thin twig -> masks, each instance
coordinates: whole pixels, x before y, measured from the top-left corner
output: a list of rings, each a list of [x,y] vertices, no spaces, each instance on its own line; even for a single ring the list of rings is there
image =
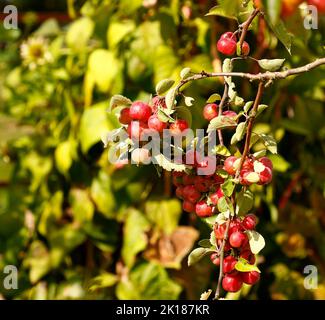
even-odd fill
[[[226,225],[226,228],[223,241],[219,250],[220,255],[219,256],[220,261],[219,274],[217,287],[215,295],[214,300],[218,300],[220,296],[221,285],[223,276],[223,271],[224,253],[224,249],[226,242],[228,238],[229,229],[231,220],[231,218],[229,218]]]
[[[313,62],[297,68],[289,69],[284,71],[272,72],[267,72],[254,74],[241,72],[221,72],[213,73],[201,72],[181,81],[176,88],[176,92],[179,92],[184,85],[189,82],[207,78],[218,77],[222,76],[235,77],[239,77],[253,81],[264,81],[269,80],[284,79],[290,76],[307,72],[321,65],[325,65],[325,58],[321,58],[314,61]]]
[[[229,87],[226,81],[225,83],[224,90],[222,98],[219,105],[219,109],[218,114],[219,116],[222,115],[224,105],[225,105],[228,99],[228,92]],[[222,146],[224,145],[222,131],[220,128],[217,132],[218,132],[219,141]]]
[[[240,26],[242,29],[241,35],[239,41],[240,51],[241,53],[243,43],[246,37],[249,27],[253,21],[255,17],[259,14],[260,14],[260,10],[259,9],[255,9],[251,14],[249,18]]]

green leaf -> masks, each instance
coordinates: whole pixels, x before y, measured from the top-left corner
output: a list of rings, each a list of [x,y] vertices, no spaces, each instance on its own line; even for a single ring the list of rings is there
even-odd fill
[[[167,234],[171,234],[178,226],[179,219],[182,213],[180,202],[176,199],[167,199],[165,200],[148,200],[145,204],[145,212],[147,217],[155,227]]]
[[[109,131],[115,129],[119,125],[117,120],[115,116],[108,115],[106,111],[106,103],[101,103],[85,110],[80,120],[79,139],[81,146],[82,152],[85,153],[88,151],[91,146],[101,141],[102,137]]]
[[[214,250],[208,248],[204,248],[200,247],[202,248],[197,248],[195,249],[189,254],[188,259],[188,266],[191,266],[196,263],[200,260],[205,256],[210,253],[214,252]]]
[[[205,248],[209,248],[209,249],[211,248],[211,244],[210,239],[203,239],[199,241],[198,244],[199,246]]]
[[[262,235],[257,232],[254,230],[247,230],[246,233],[248,237],[250,246],[250,248],[253,254],[257,254],[263,249],[265,245],[265,241]]]
[[[222,129],[229,127],[233,127],[237,125],[236,119],[225,116],[223,116],[221,115],[211,120],[208,127],[207,132],[210,132],[215,130]]]
[[[264,110],[265,110],[270,106],[263,104],[262,104],[258,106],[256,114],[256,117],[261,114]]]
[[[258,159],[266,155],[267,151],[266,149],[261,149],[263,150],[258,151],[253,154],[254,158]]]
[[[279,21],[275,24],[273,24],[268,16],[264,16],[265,19],[270,28],[274,33],[276,37],[280,40],[290,54],[291,54],[291,48],[293,36],[291,33],[289,33],[285,26],[285,24],[281,20]]]
[[[210,244],[213,248],[212,247],[213,251],[216,246],[217,246],[217,242],[214,230],[212,230],[210,234],[210,239],[209,237]],[[211,250],[211,247],[210,248]]]
[[[174,85],[175,81],[171,79],[163,79],[165,80],[161,80],[156,86],[156,91],[159,96],[163,95],[165,93]]]
[[[269,155],[270,160],[272,161],[274,170],[280,172],[287,172],[287,171],[291,166],[292,165],[281,156],[277,154],[271,154],[273,155]]]
[[[121,95],[115,95],[111,98],[110,103],[110,104],[108,112],[110,112],[115,108],[121,106],[130,106],[132,103],[132,101],[126,97],[125,97]]]
[[[94,291],[100,289],[110,287],[114,285],[118,282],[118,279],[117,275],[110,273],[106,272],[94,278],[90,281],[89,289],[90,291]]]
[[[239,123],[234,134],[231,139],[231,145],[232,145],[242,140],[245,134],[246,128],[246,122],[243,122]]]
[[[68,140],[63,142],[58,145],[55,151],[55,159],[56,165],[58,169],[62,174],[66,175],[72,164],[74,159],[76,159],[77,151],[77,145],[75,141],[73,140]]]
[[[174,108],[176,95],[176,88],[173,88],[169,90],[166,95],[165,100],[167,108],[167,111],[171,111]]]
[[[230,212],[232,216],[234,214],[234,210],[233,205],[230,199],[224,196],[225,197],[221,197],[218,201],[218,208],[219,212],[224,213],[228,211],[229,212]]]
[[[109,175],[105,171],[101,170],[97,178],[93,179],[90,190],[91,196],[93,200],[96,205],[97,210],[102,213],[105,217],[110,218],[115,217],[115,210],[114,212],[115,204],[115,200],[114,196],[112,192],[111,179]]]
[[[135,25],[134,21],[130,20],[124,20],[120,22],[118,21],[114,21],[110,22],[109,27],[107,31],[107,42],[110,49],[115,49],[119,43],[123,41],[125,38],[135,30]]]
[[[120,70],[120,60],[117,59],[113,53],[107,50],[103,49],[96,49],[90,54],[88,62],[88,67],[85,81],[93,81],[95,85],[97,85],[99,90],[102,92],[106,92],[110,90],[113,86],[116,81],[117,76]]]
[[[135,209],[132,209],[128,212],[124,227],[124,233],[122,251],[122,257],[127,267],[131,268],[134,264],[136,255],[147,247],[148,239],[146,233],[150,228],[150,224],[143,214]]]
[[[187,78],[191,75],[191,68],[187,67],[183,69],[182,69],[180,73],[180,76],[182,80],[186,79]]]
[[[117,298],[121,300],[149,300],[147,299],[156,300],[173,300],[178,299],[179,295],[182,291],[182,287],[171,279],[170,279],[166,270],[161,266],[155,263],[149,263],[145,262],[138,265],[132,269],[126,278],[118,283],[116,290]]]
[[[228,13],[223,7],[219,6],[214,6],[216,7],[211,8],[207,14],[205,15],[208,16],[219,16],[231,19],[237,20],[237,17],[235,15],[231,14]]]
[[[229,179],[227,179],[221,186],[223,193],[228,197],[230,197],[232,195],[236,185]]]
[[[231,154],[229,150],[228,150],[226,146],[222,145],[217,145],[212,149],[212,153],[216,155],[218,154],[224,156],[230,156]]]
[[[246,114],[247,114],[252,106],[253,106],[254,102],[253,101],[249,101],[244,105],[243,109]]]
[[[215,93],[211,95],[206,102],[209,103],[213,103],[217,101],[220,101],[221,100],[221,96],[217,93]]]
[[[254,202],[254,198],[253,193],[249,190],[244,191],[243,188],[238,194],[236,199],[237,199],[236,213],[239,215],[242,215],[247,213],[252,209]]]
[[[77,51],[79,51],[83,50],[90,38],[93,33],[95,27],[94,23],[90,18],[86,17],[83,17],[73,22],[68,29],[66,36],[66,42],[69,47]]]
[[[235,266],[236,271],[245,272],[256,271],[260,273],[260,272],[259,268],[255,265],[249,264],[248,261],[240,257]]]
[[[90,199],[88,194],[85,190],[79,189],[71,189],[69,195],[69,202],[71,205],[72,212],[74,219],[80,223],[83,223],[89,221],[93,218],[94,210],[94,206]]]
[[[168,171],[173,171],[182,172],[186,170],[187,168],[187,166],[180,164],[174,163],[169,160],[162,154],[157,154],[159,155],[154,156],[154,163],[158,164],[159,166]]]
[[[178,118],[186,120],[188,122],[189,126],[190,127],[192,123],[192,114],[190,110],[186,107],[182,106],[176,108],[176,112],[178,116]]]
[[[285,61],[285,59],[261,59],[263,60],[258,60],[258,63],[260,67],[267,71],[271,71],[271,72],[279,70],[281,68]]]
[[[159,108],[158,109],[158,114],[157,112],[158,118],[159,120],[166,123],[169,122],[175,122],[175,121],[171,116],[166,114],[164,110],[165,109]]]
[[[266,3],[266,11],[272,25],[276,25],[279,21],[279,17],[280,17],[282,1],[280,0],[267,0]]]
[[[36,283],[38,281],[50,271],[51,267],[50,255],[44,243],[38,240],[36,240],[31,243],[25,262],[26,266],[30,268],[29,273],[29,278],[32,284]]]
[[[275,154],[277,153],[277,144],[275,138],[270,135],[265,134],[261,134],[259,135],[267,149],[272,153]]]

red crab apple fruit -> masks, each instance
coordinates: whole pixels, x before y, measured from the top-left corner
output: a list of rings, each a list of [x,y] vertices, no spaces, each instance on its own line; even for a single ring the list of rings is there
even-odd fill
[[[231,255],[224,258],[223,266],[223,269],[224,273],[228,273],[232,272],[235,268],[236,262],[237,264],[237,259]]]
[[[241,277],[244,283],[246,284],[253,285],[257,282],[259,281],[260,277],[260,273],[256,271],[252,271],[248,272],[243,272],[241,275]]]
[[[180,186],[178,187],[177,187],[175,192],[177,197],[181,199],[183,198],[183,189],[185,189],[181,186]]]
[[[208,104],[204,107],[203,112],[203,116],[206,120],[210,121],[214,118],[218,116],[218,105],[216,104]]]
[[[191,202],[186,200],[183,203],[183,210],[186,212],[190,213],[195,212],[196,207],[194,206],[196,205]]]
[[[149,150],[144,148],[137,148],[132,151],[131,158],[133,162],[139,165],[140,164],[146,164],[150,163],[151,158]]]
[[[129,137],[135,139],[140,140],[141,136],[144,131],[144,130],[148,128],[147,123],[143,122],[135,121],[130,121],[132,122],[128,125],[127,130]]]
[[[242,45],[242,49],[241,51],[242,55],[247,56],[248,56],[250,52],[250,47],[249,45],[245,40]]]
[[[233,111],[229,110],[225,110],[227,111],[223,111],[222,114],[223,115],[227,117],[233,118],[237,117],[237,113]]]
[[[217,266],[221,265],[220,264],[220,259],[217,253],[212,253],[210,257],[210,259],[214,265],[215,264]]]
[[[226,292],[236,292],[240,290],[242,286],[243,282],[239,273],[231,273],[233,274],[229,274],[225,275],[222,281],[222,286]]]
[[[235,175],[236,172],[239,165],[240,159],[234,156],[231,156],[227,158],[224,163],[224,168],[227,172],[227,173],[231,175]]]
[[[247,237],[243,232],[237,231],[231,234],[229,238],[230,245],[235,248],[239,248],[247,241]]]
[[[130,116],[130,109],[128,108],[123,108],[120,113],[119,120],[120,123],[126,125],[128,125],[132,120]]]
[[[187,121],[182,119],[179,119],[175,121],[175,122],[170,125],[170,133],[173,135],[179,135],[184,131],[189,128],[188,122]]]
[[[221,36],[217,43],[217,50],[222,53],[222,54],[231,56],[232,54],[233,56],[236,51],[236,40],[233,38],[235,38],[231,32],[227,32],[222,35]]]
[[[208,217],[213,215],[213,207],[209,206],[206,202],[207,201],[202,200],[197,203],[196,204],[195,210],[196,214],[200,217]]]
[[[251,214],[247,214],[249,215],[246,215],[242,222],[242,226],[247,230],[251,230],[255,229],[257,223],[257,219],[255,215]]]
[[[130,108],[130,116],[132,119],[133,120],[137,120],[145,122],[148,120],[152,113],[152,111],[151,107],[147,104],[140,101],[137,101],[133,103]]]
[[[183,188],[183,195],[184,199],[193,203],[195,203],[200,199],[201,195],[202,194],[198,191],[197,190],[194,185],[188,185]]]
[[[219,187],[216,192],[215,192],[211,194],[210,195],[210,199],[213,204],[216,205],[218,204],[218,200],[224,196],[224,194],[221,188]]]
[[[323,0],[309,0],[306,2],[310,5],[314,5],[317,8],[318,12],[323,13],[325,13],[325,1]]]
[[[158,132],[160,133],[164,132],[162,131],[167,128],[167,124],[159,120],[158,116],[155,114],[154,114],[150,116],[148,120],[148,126],[149,128]]]

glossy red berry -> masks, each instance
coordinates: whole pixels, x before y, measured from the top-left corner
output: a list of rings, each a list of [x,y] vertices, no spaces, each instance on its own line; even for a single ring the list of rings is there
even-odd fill
[[[234,273],[232,274],[226,274],[223,279],[222,282],[222,286],[226,292],[236,292],[240,290],[242,286],[243,282],[239,273]]]
[[[309,0],[307,1],[309,5],[312,5],[316,6],[317,9],[319,13],[325,13],[325,1],[323,0]]]
[[[132,120],[130,116],[130,109],[128,108],[123,108],[120,113],[119,120],[120,123],[126,125],[128,125]]]
[[[213,215],[213,207],[209,206],[206,202],[207,201],[202,200],[197,203],[195,209],[196,214],[200,217],[208,217]]]
[[[171,124],[169,130],[170,128],[170,133],[173,135],[179,135],[184,131],[189,128],[188,122],[187,121],[182,119],[178,119],[173,123]]]
[[[246,215],[242,222],[242,226],[247,230],[254,230],[256,226],[257,222],[257,220],[256,216],[252,214],[247,214],[249,215]]]
[[[196,176],[194,180],[194,184],[196,189],[200,192],[208,192],[211,186],[211,181],[205,177],[203,176]]]
[[[137,120],[145,122],[148,120],[152,113],[152,110],[150,106],[140,101],[137,101],[133,103],[130,108],[130,116],[132,119],[133,120]]]
[[[235,41],[237,40],[236,36],[232,33],[234,32],[227,32],[223,33],[220,37],[220,39],[231,39]]]
[[[208,104],[204,107],[203,112],[203,116],[206,120],[210,121],[214,118],[218,116],[218,105],[216,104]]]
[[[202,194],[198,191],[197,190],[194,185],[186,185],[183,189],[183,195],[184,199],[189,201],[193,203],[195,203],[200,199],[201,195]]]
[[[240,159],[234,156],[231,156],[227,158],[224,163],[224,168],[227,172],[228,174],[233,175],[235,174],[239,165],[239,163]]]
[[[222,114],[224,116],[230,117],[231,118],[235,118],[237,117],[237,113],[233,111],[229,110],[225,110],[227,111],[223,111]]]
[[[262,185],[270,183],[272,180],[272,170],[270,168],[266,167],[265,168],[262,172],[259,173],[259,177],[260,179],[259,184],[263,184]]]
[[[256,284],[259,281],[260,277],[260,273],[256,271],[251,271],[249,272],[243,272],[241,275],[242,281],[247,284],[252,285]]]
[[[220,258],[218,254],[216,253],[212,253],[210,257],[210,259],[214,265],[215,264],[217,266],[221,265],[220,264]]]
[[[165,98],[162,98],[158,96],[156,96],[152,98],[152,103],[151,101],[152,109],[155,113],[160,108],[166,108]]]
[[[193,185],[195,180],[195,176],[191,175],[188,175],[186,173],[183,177],[183,184],[186,185]]]
[[[218,204],[218,200],[224,196],[224,194],[221,188],[219,187],[216,192],[215,192],[211,194],[210,195],[210,199],[213,204],[216,205]]]
[[[247,241],[247,237],[243,232],[237,231],[235,232],[234,232],[230,235],[229,240],[230,245],[235,248],[239,248]]]
[[[160,133],[164,132],[162,131],[167,128],[167,124],[164,122],[160,121],[157,115],[155,114],[153,115],[151,115],[148,120],[148,126],[149,128],[158,132]]]
[[[181,186],[177,187],[175,192],[177,197],[181,199],[183,198],[183,188],[184,187]]]
[[[270,159],[266,157],[263,157],[258,160],[258,161],[262,163],[265,166],[271,169],[271,170],[273,169],[273,165],[271,160]]]
[[[248,43],[245,41],[244,40],[242,47],[242,55],[246,56],[249,55],[250,51],[250,47]]]
[[[231,256],[228,256],[224,258],[223,269],[224,273],[229,273],[235,270],[235,266],[237,262],[237,259],[235,257]]]
[[[148,128],[147,124],[143,122],[135,121],[131,121],[131,122],[128,126],[127,131],[129,135],[129,137],[135,139],[139,140],[141,139],[141,135],[145,132],[143,131]]]
[[[236,41],[232,38],[231,37],[229,32],[225,33],[220,37],[220,38],[217,43],[217,50],[223,54],[226,55],[234,55],[236,51]]]
[[[190,213],[195,212],[195,204],[193,204],[193,203],[186,200],[184,201],[183,202],[183,206],[182,206],[184,211]]]

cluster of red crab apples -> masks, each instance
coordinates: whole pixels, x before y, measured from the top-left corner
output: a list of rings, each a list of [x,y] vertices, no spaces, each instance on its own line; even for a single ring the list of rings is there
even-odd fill
[[[253,285],[260,279],[260,273],[256,271],[241,272],[236,270],[235,267],[239,259],[243,259],[251,265],[255,264],[256,257],[252,252],[250,248],[248,238],[245,231],[250,230],[254,230],[257,223],[257,219],[255,215],[249,214],[242,218],[236,218],[230,222],[228,233],[228,238],[225,243],[224,250],[223,270],[224,276],[222,280],[222,285],[225,291],[231,292],[235,292],[239,291],[244,283],[246,284]],[[225,236],[226,230],[226,223],[225,223],[214,226],[214,231],[219,247]],[[220,258],[217,252],[210,256],[212,263],[218,266],[220,265]]]

